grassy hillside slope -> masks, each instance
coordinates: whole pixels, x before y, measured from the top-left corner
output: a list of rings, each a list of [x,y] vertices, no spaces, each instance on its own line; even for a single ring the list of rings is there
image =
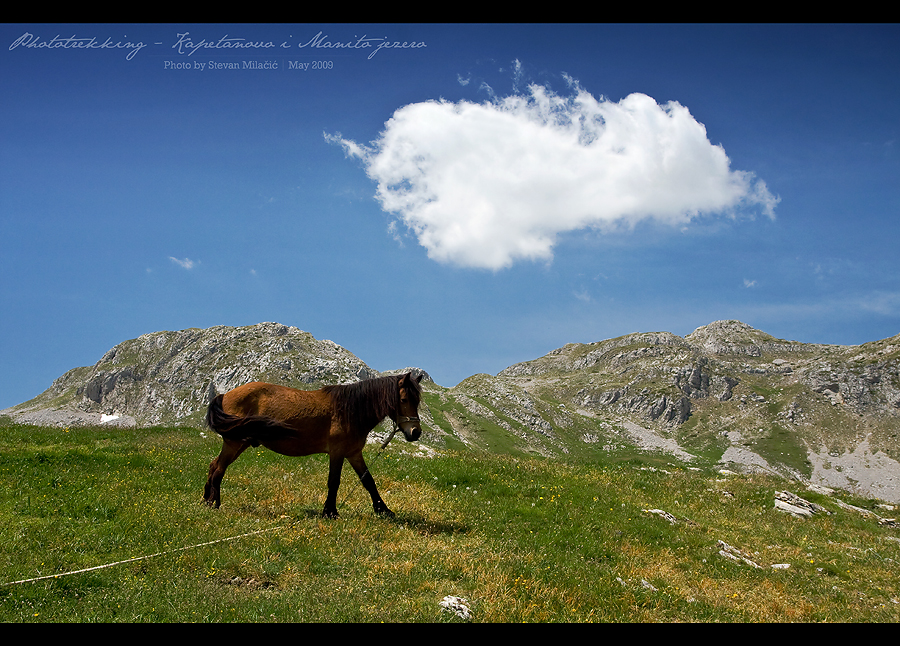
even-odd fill
[[[900,545],[897,528],[878,524],[876,516],[891,515],[871,500],[830,497],[790,488],[824,510],[802,519],[774,508],[775,492],[786,488],[785,481],[764,475],[727,474],[622,446],[576,460],[507,452],[501,454],[450,446],[436,451],[396,441],[380,456],[372,445],[366,458],[395,519],[377,518],[351,471],[345,476],[339,496],[341,518],[330,522],[320,518],[327,468],[324,456],[290,458],[251,448],[230,468],[223,485],[223,507],[216,511],[199,504],[208,464],[220,442],[195,428],[46,428],[4,424],[0,432],[0,621],[96,621],[273,621],[394,621],[455,622],[464,620],[440,609],[440,601],[448,594],[466,598],[473,622],[698,621],[900,621]],[[77,574],[66,572],[150,556]],[[10,582],[55,574],[64,576],[23,583]],[[461,425],[465,412],[454,408]]]

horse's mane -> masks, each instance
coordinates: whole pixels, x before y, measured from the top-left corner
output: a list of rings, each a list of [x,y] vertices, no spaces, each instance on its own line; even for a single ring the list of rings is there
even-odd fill
[[[371,379],[349,384],[325,386],[322,390],[331,397],[342,425],[349,430],[354,429],[366,433],[384,418],[399,412],[400,404],[398,375]],[[416,408],[420,402],[421,394],[417,381],[409,376],[408,383],[408,393]]]

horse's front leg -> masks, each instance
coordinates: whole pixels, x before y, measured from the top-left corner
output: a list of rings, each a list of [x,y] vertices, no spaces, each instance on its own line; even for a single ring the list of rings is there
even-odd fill
[[[328,493],[323,509],[322,516],[328,518],[338,518],[338,513],[336,504],[338,488],[340,484],[341,474],[344,458],[343,456],[329,456],[329,472],[327,484],[328,488]]]
[[[371,497],[375,513],[391,517],[396,516],[387,506],[380,496],[373,478],[366,465],[361,452],[348,458],[364,487],[369,493]]]

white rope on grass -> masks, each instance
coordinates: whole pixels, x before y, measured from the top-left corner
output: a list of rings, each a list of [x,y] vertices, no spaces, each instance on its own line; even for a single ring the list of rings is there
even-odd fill
[[[0,587],[62,577],[111,567],[117,565],[133,562],[195,548],[233,540],[282,528],[284,526],[277,526],[269,528],[255,531],[236,536],[219,539],[194,545],[177,548],[149,555],[142,556],[74,571],[67,572],[43,576],[0,584]]]

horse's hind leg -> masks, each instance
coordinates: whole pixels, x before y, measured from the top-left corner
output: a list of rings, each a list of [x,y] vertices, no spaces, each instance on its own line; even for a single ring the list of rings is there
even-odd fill
[[[349,458],[348,459],[359,477],[362,484],[369,493],[371,497],[375,513],[385,515],[391,517],[395,515],[387,506],[380,496],[375,483],[374,479],[368,470],[361,452]]]
[[[204,489],[204,500],[206,504],[215,508],[219,508],[220,504],[220,485],[227,468],[249,445],[249,443],[243,442],[238,442],[227,439],[223,441],[223,446],[220,453],[211,463],[209,469],[207,482]]]

